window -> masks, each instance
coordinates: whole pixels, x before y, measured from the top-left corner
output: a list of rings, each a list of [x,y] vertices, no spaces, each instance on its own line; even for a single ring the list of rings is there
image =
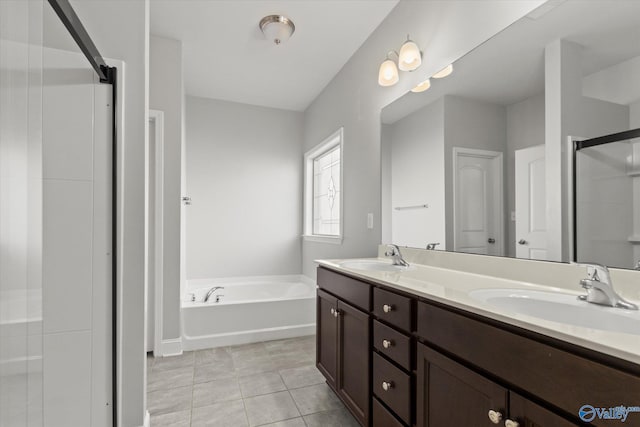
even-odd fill
[[[305,154],[304,159],[305,177],[304,236],[305,240],[318,241],[334,243],[341,243],[342,237],[342,153],[343,129],[341,128],[320,144]]]

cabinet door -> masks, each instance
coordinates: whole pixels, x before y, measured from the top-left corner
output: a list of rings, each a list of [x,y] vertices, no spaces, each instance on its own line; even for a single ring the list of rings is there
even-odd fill
[[[507,390],[478,374],[421,344],[417,345],[417,371],[416,398],[417,427],[441,427],[460,426],[489,427],[497,425],[505,425],[501,422],[495,423],[489,419],[489,411],[494,411],[501,414],[504,420],[507,416]]]
[[[336,388],[337,370],[337,346],[338,340],[337,336],[338,330],[338,319],[336,314],[337,306],[337,299],[329,294],[318,289],[317,294],[317,320],[316,324],[317,328],[317,342],[316,347],[317,351],[316,360],[317,367],[324,376],[331,387]]]
[[[339,300],[338,304],[339,316],[339,340],[338,349],[339,369],[337,390],[346,404],[362,425],[368,425],[369,411],[369,379],[370,353],[370,338],[369,315]]]
[[[558,427],[574,427],[578,425],[568,421],[564,418],[548,410],[513,392],[510,392],[510,419],[517,422],[518,427],[545,427],[549,426]]]

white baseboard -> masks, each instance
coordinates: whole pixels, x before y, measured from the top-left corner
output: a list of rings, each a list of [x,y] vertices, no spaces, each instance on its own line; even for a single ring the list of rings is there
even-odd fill
[[[180,355],[183,353],[182,342],[182,338],[176,338],[174,339],[162,340],[161,345],[161,354],[159,355],[154,354],[155,357],[159,357],[174,356]]]
[[[150,421],[150,415],[149,411],[146,411],[145,414],[144,423],[142,427],[149,427],[151,426]]]
[[[314,324],[301,325],[271,328],[257,330],[243,331],[212,335],[191,337],[187,336],[183,336],[183,350],[190,351],[225,346],[245,344],[264,341],[284,339],[316,334],[316,325]]]

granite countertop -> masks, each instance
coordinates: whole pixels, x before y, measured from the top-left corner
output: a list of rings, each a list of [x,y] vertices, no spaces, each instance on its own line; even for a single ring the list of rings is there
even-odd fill
[[[490,276],[412,263],[406,271],[380,271],[358,270],[341,266],[343,262],[352,260],[334,259],[316,261],[320,266],[355,277],[363,279],[489,318],[606,354],[635,363],[640,365],[640,330],[635,334],[607,331],[572,325],[508,311],[477,299],[469,294],[473,291],[483,289],[520,289],[549,292],[555,292],[578,296],[581,292]],[[636,319],[640,326],[640,311],[632,311],[594,306],[596,310],[616,310],[616,314]],[[362,260],[389,263],[389,259],[371,258]]]

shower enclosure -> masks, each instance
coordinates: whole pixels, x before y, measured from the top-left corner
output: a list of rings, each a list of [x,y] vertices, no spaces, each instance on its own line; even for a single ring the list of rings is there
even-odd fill
[[[106,427],[115,425],[115,367],[114,312],[115,244],[114,201],[115,69],[107,66],[67,0],[2,0],[0,4],[0,410],[0,427],[49,426],[89,426]]]
[[[640,269],[640,128],[614,134],[581,141],[574,141],[573,177],[574,211],[573,231],[574,239],[574,261],[585,262],[596,262],[612,267],[631,269]]]

